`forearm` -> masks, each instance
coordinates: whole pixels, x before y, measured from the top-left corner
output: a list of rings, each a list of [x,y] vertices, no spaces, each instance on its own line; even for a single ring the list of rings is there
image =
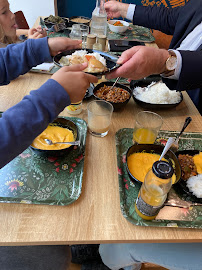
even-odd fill
[[[19,44],[13,44],[9,45],[5,48],[0,49],[0,74],[1,72],[0,81],[0,85],[8,84],[12,80],[20,75],[24,74],[29,71],[32,67],[47,61],[53,60],[50,55],[47,38],[42,38],[40,39],[31,39]],[[12,60],[15,59],[15,61]]]
[[[70,100],[68,95],[64,89],[54,80],[50,79],[43,85],[37,90],[31,91],[30,95],[24,97],[24,99],[16,105],[9,109],[4,113],[2,114],[2,118],[0,118],[0,143],[1,147],[0,156],[0,168],[4,166],[19,154],[25,150],[32,142],[36,136],[37,136],[46,128],[49,123],[53,121],[64,108],[70,104]]]

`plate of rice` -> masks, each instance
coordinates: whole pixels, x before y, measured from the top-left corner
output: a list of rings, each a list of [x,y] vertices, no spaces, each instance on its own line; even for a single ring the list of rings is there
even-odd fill
[[[185,193],[189,195],[191,201],[193,202],[202,203],[202,152],[201,152],[197,150],[182,150],[184,151],[180,151],[176,152],[176,157],[177,155],[180,164],[182,173],[180,181],[176,184],[181,188],[182,188]]]
[[[131,81],[130,86],[132,91],[132,95],[135,102],[142,107],[146,109],[156,109],[154,110],[163,109],[167,109],[175,107],[181,103],[183,99],[183,96],[181,92],[174,90],[170,90],[166,85],[166,84],[161,81],[161,77],[156,76],[153,79],[148,77],[141,80],[133,81]]]
[[[60,67],[83,63],[88,62],[88,67],[84,71],[84,72],[97,76],[101,76],[119,67],[120,66],[116,63],[118,59],[118,58],[114,56],[107,53],[95,50],[87,49],[78,49],[76,50],[72,50],[63,52],[54,56],[53,60],[56,65]]]

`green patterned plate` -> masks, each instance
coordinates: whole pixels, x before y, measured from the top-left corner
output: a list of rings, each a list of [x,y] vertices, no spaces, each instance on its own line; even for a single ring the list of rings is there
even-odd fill
[[[65,118],[73,121],[78,127],[81,144],[79,149],[76,145],[74,149],[65,156],[59,157],[48,156],[44,157],[37,155],[34,151],[29,148],[22,153],[8,164],[0,170],[0,202],[37,204],[62,205],[67,205],[72,203],[79,198],[81,193],[85,151],[85,146],[87,131],[87,125],[85,121],[79,118],[71,117],[73,118],[65,117]]]
[[[119,130],[116,134],[116,147],[117,153],[118,175],[119,181],[120,203],[122,213],[125,218],[132,223],[136,225],[143,226],[177,227],[194,228],[202,228],[202,206],[192,206],[188,208],[184,208],[168,206],[164,206],[159,213],[155,220],[149,221],[144,220],[139,217],[136,212],[134,206],[141,184],[137,182],[133,184],[128,175],[126,167],[126,153],[128,148],[133,144],[132,137],[133,129],[125,128]],[[197,149],[202,151],[202,133],[184,133],[180,139],[179,144],[179,150],[192,149]],[[172,197],[177,201],[190,201],[190,197],[184,191],[173,186],[171,190],[169,195],[172,194]],[[169,137],[174,137],[179,133],[170,131],[161,131],[155,143],[164,145]]]

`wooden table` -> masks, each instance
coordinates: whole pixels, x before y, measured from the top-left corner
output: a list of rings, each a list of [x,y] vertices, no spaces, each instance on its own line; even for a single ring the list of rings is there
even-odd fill
[[[123,216],[120,209],[119,194],[115,140],[115,134],[119,129],[127,127],[133,128],[135,115],[142,109],[134,103],[132,98],[123,111],[113,113],[112,122],[109,134],[103,138],[94,137],[88,134],[86,142],[86,154],[85,158],[82,191],[80,198],[73,204],[66,206],[33,205],[17,204],[12,204],[0,203],[0,245],[48,245],[90,243],[135,242],[202,242],[202,234],[200,229],[192,229],[152,227],[146,227],[136,226],[127,221]],[[51,76],[45,74],[27,73],[13,81],[8,85],[0,87],[0,111],[4,111],[17,103],[27,94],[32,90],[40,87]],[[186,130],[189,131],[202,132],[202,118],[187,94],[183,92],[184,100],[177,108],[169,110],[157,112],[163,117],[164,121],[162,129],[179,131],[187,115],[191,116],[193,120]],[[66,109],[60,114],[64,116],[69,116]],[[88,101],[83,101],[83,106],[85,110]],[[77,117],[83,118],[83,113]],[[38,25],[38,19],[35,25]],[[156,46],[153,42],[152,46]]]
[[[82,193],[79,199],[71,205],[67,206],[31,205],[0,203],[0,245],[31,245],[35,244],[40,245],[47,244],[96,243],[123,242],[195,242],[202,241],[202,234],[200,229],[164,228],[144,227],[136,226],[127,221],[123,216],[120,209],[116,154],[115,143],[115,134],[117,130],[126,127],[133,128],[134,122],[134,117],[141,108],[136,105],[132,98],[123,111],[113,113],[112,123],[109,134],[104,138],[93,137],[89,133],[87,137]],[[48,79],[51,75],[28,73],[13,81],[8,86],[1,86],[0,91],[0,111],[4,111],[18,102],[32,89],[36,89]],[[186,93],[184,93],[184,101],[177,107],[171,110],[161,111],[158,113],[164,118],[164,123],[162,129],[179,131],[186,116],[191,116],[193,120],[186,130],[202,132],[202,119],[192,102]],[[61,115],[68,115],[65,109]],[[84,109],[88,102],[84,100]]]

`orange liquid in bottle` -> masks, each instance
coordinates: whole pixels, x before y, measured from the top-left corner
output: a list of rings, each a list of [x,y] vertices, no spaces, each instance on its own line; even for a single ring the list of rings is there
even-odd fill
[[[162,191],[158,186],[154,185],[152,186],[150,186],[150,188],[149,193],[142,185],[141,191],[138,196],[138,200],[140,195],[141,197],[141,199],[145,202],[145,206],[147,203],[148,207],[145,212],[141,210],[139,210],[135,202],[135,209],[138,215],[142,218],[146,220],[150,220],[154,219],[157,216],[159,208],[159,211],[164,202],[167,196],[168,195],[163,195]],[[154,207],[157,209],[157,213],[154,215],[150,215],[150,213],[148,213],[148,216],[146,212],[149,211],[149,208],[153,209],[151,208]]]

